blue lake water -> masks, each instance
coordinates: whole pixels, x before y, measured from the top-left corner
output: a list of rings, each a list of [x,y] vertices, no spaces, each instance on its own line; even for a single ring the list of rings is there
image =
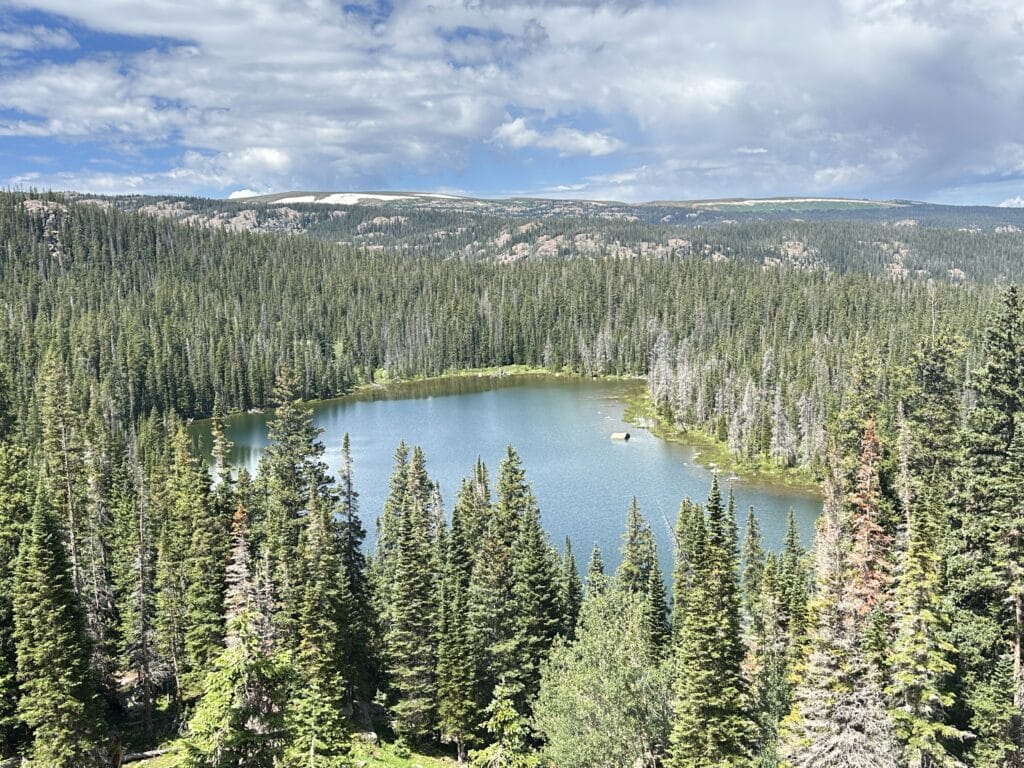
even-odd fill
[[[450,510],[462,478],[470,473],[478,454],[486,462],[493,482],[508,443],[520,452],[552,542],[561,549],[565,536],[570,537],[582,571],[594,543],[600,545],[608,568],[617,566],[623,526],[631,498],[636,496],[656,535],[663,569],[671,568],[671,531],[681,499],[705,500],[713,472],[695,461],[695,447],[665,441],[623,420],[623,398],[643,383],[632,381],[595,381],[552,377],[510,376],[506,377],[463,377],[362,391],[355,395],[313,404],[314,423],[323,430],[327,464],[337,469],[343,433],[349,432],[361,515],[372,539],[387,489],[395,449],[400,440],[424,448],[430,475],[440,483],[446,507]],[[809,545],[822,500],[814,493],[741,478],[732,482],[741,532],[748,505],[756,509],[768,548],[781,548],[788,509],[794,508],[803,543]],[[232,462],[254,472],[267,441],[268,414],[237,414],[226,420],[226,434],[234,444]],[[199,448],[209,453],[209,423],[197,422],[192,429]],[[609,439],[612,432],[629,431],[629,442]]]

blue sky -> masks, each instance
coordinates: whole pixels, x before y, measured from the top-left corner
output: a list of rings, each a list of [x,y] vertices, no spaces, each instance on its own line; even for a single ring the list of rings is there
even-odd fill
[[[430,2],[305,0],[0,0],[0,185],[110,193],[181,193],[211,195],[292,190],[424,190],[492,196],[533,195],[636,201],[730,196],[831,195],[993,204],[1024,204],[1024,5],[1018,0],[731,0],[434,0]]]

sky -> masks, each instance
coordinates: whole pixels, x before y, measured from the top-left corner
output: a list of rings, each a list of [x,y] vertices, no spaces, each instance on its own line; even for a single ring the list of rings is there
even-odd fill
[[[915,199],[946,203],[1024,205],[1024,3],[1019,0],[514,0],[149,0],[0,0],[0,186],[106,193],[194,194],[217,197],[290,190],[319,191],[409,190],[500,197],[524,195],[626,201],[798,195]]]

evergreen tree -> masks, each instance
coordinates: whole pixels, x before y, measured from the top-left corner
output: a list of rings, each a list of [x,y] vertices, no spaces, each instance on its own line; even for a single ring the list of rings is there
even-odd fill
[[[300,563],[303,592],[298,624],[300,640],[296,662],[296,685],[288,706],[288,743],[284,757],[284,765],[304,768],[337,768],[350,765],[350,749],[347,723],[343,713],[349,687],[345,676],[351,673],[347,636],[352,624],[353,602],[344,565],[343,541],[330,506],[322,496],[314,496],[300,540]]]
[[[135,455],[127,455],[119,465],[112,488],[112,503],[117,546],[113,548],[113,574],[117,597],[117,613],[119,618],[120,656],[122,665],[134,673],[138,701],[141,706],[144,731],[148,734],[153,731],[153,708],[159,660],[155,649],[155,589],[154,584],[155,550],[149,500],[142,468]]]
[[[647,768],[659,765],[668,741],[671,717],[671,661],[659,661],[649,643],[648,607],[642,595],[615,588],[587,599],[575,643],[557,642],[543,668],[541,687],[534,709],[534,724],[544,741],[543,754],[552,764],[567,768],[596,768],[600,766],[633,766]]]
[[[570,640],[574,639],[576,626],[583,600],[583,583],[580,578],[570,539],[566,537],[561,565],[561,591],[564,620],[561,633],[566,639]]]
[[[602,554],[599,547],[595,542],[588,564],[585,582],[586,597],[599,594],[605,591],[607,587],[607,581]]]
[[[16,711],[18,695],[14,634],[13,599],[16,558],[23,528],[29,519],[31,507],[26,452],[9,441],[0,438],[0,735],[0,754],[11,754],[18,740]],[[4,412],[0,409],[0,420],[6,420]],[[4,392],[0,386],[0,397]]]
[[[469,630],[468,595],[473,562],[472,544],[467,535],[466,518],[472,519],[475,513],[477,492],[471,480],[464,480],[453,512],[442,586],[443,602],[443,617],[438,648],[437,677],[438,715],[442,740],[455,744],[459,763],[465,760],[467,744],[474,740],[478,717],[476,694],[478,689],[477,674],[483,662],[477,656],[477,647],[472,643]]]
[[[375,611],[379,619],[383,624],[382,631],[386,631],[389,620],[388,612],[390,604],[396,554],[401,531],[401,514],[405,503],[409,458],[409,452],[404,440],[397,447],[394,459],[394,465],[382,514],[377,521],[375,552],[370,571],[373,588]]]
[[[436,727],[436,652],[438,612],[435,572],[434,534],[430,506],[432,486],[426,473],[425,459],[421,450],[416,447],[408,468],[406,492],[399,518],[400,529],[394,554],[394,569],[386,644],[389,663],[389,678],[393,704],[391,708],[395,730],[400,736],[415,741],[425,741]]]
[[[742,673],[744,650],[740,630],[740,607],[735,519],[722,501],[716,474],[713,479],[708,501],[706,524],[701,519],[691,536],[693,551],[693,581],[688,590],[679,642],[676,676],[676,716],[671,736],[671,764],[675,768],[753,765],[756,725],[751,716],[748,685]]]
[[[948,639],[949,617],[942,592],[942,563],[935,544],[934,506],[942,502],[932,494],[926,494],[920,499],[908,521],[907,544],[896,589],[897,616],[896,635],[892,649],[892,681],[887,691],[893,702],[891,713],[897,735],[905,743],[907,764],[914,766],[956,766],[962,763],[951,754],[950,748],[970,735],[948,723],[947,713],[955,702],[949,686],[955,667],[950,660],[953,648]]]
[[[539,762],[529,747],[530,730],[525,719],[516,709],[515,700],[518,695],[518,686],[498,683],[486,711],[488,717],[485,726],[492,739],[492,743],[484,749],[471,753],[471,765],[475,768],[535,768]]]
[[[366,531],[359,516],[358,493],[355,489],[353,479],[353,467],[349,436],[347,432],[343,437],[338,486],[338,517],[340,522],[341,562],[348,581],[347,589],[351,600],[351,612],[344,650],[347,674],[355,693],[369,700],[379,677],[378,662],[374,649],[377,631],[366,561],[363,551]]]
[[[842,474],[834,468],[826,478],[825,502],[816,540],[816,590],[812,611],[814,617],[807,656],[800,665],[793,709],[783,724],[780,755],[791,768],[845,768],[852,766],[895,768],[900,765],[901,751],[886,710],[878,672],[869,661],[861,644],[863,625],[862,609],[849,595],[861,593],[861,587],[851,589],[847,582],[859,572],[848,567],[850,543],[844,530],[844,508],[841,490]]]
[[[298,561],[297,552],[301,520],[307,512],[312,498],[325,492],[328,484],[327,468],[321,460],[325,448],[317,439],[321,431],[313,426],[311,411],[302,405],[300,383],[290,368],[282,368],[278,374],[273,396],[279,405],[268,427],[268,435],[271,441],[261,463],[261,474],[266,484],[265,512],[260,531],[260,541],[267,559],[268,575],[274,586],[276,597],[273,619],[274,631],[283,648],[296,648],[298,639],[296,633],[298,608],[301,603],[301,582],[295,570]]]
[[[536,510],[518,453],[509,445],[499,468],[497,500],[487,521],[487,527],[475,557],[469,592],[470,635],[482,661],[478,679],[478,711],[482,711],[499,681],[507,676],[510,687],[516,681],[522,682],[522,632],[529,621],[542,621],[541,604],[531,602],[539,595],[526,585],[517,586],[516,578],[525,574],[527,566],[516,563],[527,556],[538,565],[548,559],[547,552],[538,560],[536,520],[527,526],[522,522]],[[545,565],[535,585],[541,588],[549,573]],[[530,545],[521,552],[517,550],[521,528],[530,528],[523,532],[523,547]],[[538,612],[527,615],[526,610]]]
[[[204,682],[203,693],[189,722],[184,745],[183,764],[184,768],[278,768],[287,741],[285,708],[293,678],[292,670],[285,656],[266,641],[271,618],[261,611],[257,585],[253,574],[249,538],[244,507],[238,506],[232,520],[230,556],[226,571],[226,646],[215,661]]]
[[[526,501],[526,508],[519,522],[519,533],[513,549],[513,594],[516,625],[515,631],[516,657],[512,667],[505,672],[507,683],[517,682],[522,686],[521,711],[528,712],[528,704],[536,694],[540,676],[540,666],[565,622],[561,592],[560,562],[548,542],[540,521],[540,512],[530,494]]]
[[[663,579],[658,562],[657,549],[652,530],[640,512],[638,504],[634,496],[628,513],[622,548],[622,558],[616,577],[618,587],[632,593],[641,595],[646,605],[649,639],[652,649],[660,649],[668,639],[668,620]]]
[[[674,538],[673,597],[671,620],[672,635],[678,646],[686,613],[688,596],[695,579],[695,563],[698,547],[704,534],[705,526],[703,509],[686,498],[681,504],[677,516]]]
[[[291,675],[290,667],[280,653],[265,651],[255,628],[256,619],[250,611],[239,616],[228,629],[229,644],[216,659],[205,681],[202,695],[189,722],[184,744],[182,765],[186,768],[278,768],[285,744],[284,712]]]
[[[23,533],[16,562],[13,589],[13,614],[18,678],[21,694],[17,707],[18,717],[32,732],[33,739],[28,754],[32,768],[76,768],[100,763],[100,730],[95,711],[96,701],[89,677],[87,648],[82,617],[72,581],[72,572],[53,508],[59,508],[60,492],[40,482],[31,518]]]
[[[760,615],[759,605],[762,594],[762,588],[766,563],[766,558],[761,531],[752,506],[748,511],[742,548],[741,571],[741,582],[743,598],[743,606],[749,620],[756,622]]]

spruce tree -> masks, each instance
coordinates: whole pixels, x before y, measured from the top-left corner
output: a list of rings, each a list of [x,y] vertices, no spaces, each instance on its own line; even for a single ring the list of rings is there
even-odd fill
[[[671,736],[671,767],[753,766],[756,728],[750,709],[749,690],[742,671],[744,652],[740,629],[740,606],[735,519],[722,501],[717,475],[713,479],[707,506],[707,517],[696,524],[691,535],[693,580],[688,590],[678,649],[676,677],[676,717]]]
[[[792,710],[783,723],[779,754],[791,768],[846,768],[850,766],[882,768],[898,768],[902,754],[886,710],[879,672],[868,658],[861,641],[864,625],[862,608],[849,595],[862,593],[862,586],[851,588],[848,582],[861,571],[848,567],[850,544],[846,529],[846,512],[842,497],[842,472],[833,466],[826,477],[825,500],[816,538],[816,590],[811,612],[813,617],[806,659],[800,659]]]
[[[277,377],[273,397],[278,406],[268,426],[268,435],[271,441],[261,462],[261,474],[266,484],[265,510],[260,532],[260,543],[267,559],[268,577],[273,583],[276,597],[273,621],[275,634],[284,648],[295,648],[298,640],[296,633],[298,608],[301,602],[301,583],[296,571],[298,541],[302,517],[306,514],[311,498],[326,491],[328,483],[327,467],[321,461],[325,448],[318,438],[321,430],[313,426],[311,411],[302,404],[298,379],[290,368],[282,368]]]
[[[395,731],[402,737],[412,741],[423,742],[433,733],[436,725],[436,648],[439,613],[437,585],[435,579],[435,554],[430,504],[432,487],[426,472],[425,459],[421,450],[416,447],[408,468],[405,496],[398,520],[400,525],[395,551],[386,642],[389,684],[393,703],[391,709]]]
[[[905,745],[907,761],[909,765],[942,767],[962,764],[953,754],[957,745],[971,735],[949,724],[947,712],[955,705],[951,685],[955,667],[951,660],[954,648],[948,640],[950,620],[942,589],[943,568],[936,544],[935,507],[942,502],[933,493],[926,493],[909,513],[907,542],[896,590],[896,633],[891,656],[891,682],[887,690],[893,705],[890,711],[897,735]]]
[[[442,589],[443,601],[443,615],[438,648],[437,673],[438,719],[442,740],[455,744],[458,762],[465,761],[467,745],[474,740],[478,717],[476,694],[478,688],[477,673],[483,662],[477,656],[477,647],[471,642],[468,611],[468,596],[473,560],[472,550],[473,544],[468,538],[466,520],[474,517],[477,493],[472,481],[464,479],[452,515],[451,531],[448,539]]]
[[[133,452],[121,461],[115,475],[112,491],[112,503],[117,546],[113,549],[113,574],[116,591],[121,664],[134,673],[137,696],[142,709],[143,729],[148,735],[153,729],[153,709],[158,661],[155,645],[155,599],[154,572],[156,551],[153,538],[153,526],[143,470]]]
[[[342,444],[341,463],[338,478],[338,509],[340,545],[340,554],[351,602],[351,613],[344,651],[347,671],[353,694],[369,700],[380,676],[375,650],[377,629],[363,545],[367,534],[359,515],[358,493],[355,489],[349,434],[345,433]]]
[[[616,583],[619,588],[640,596],[645,605],[651,648],[656,651],[664,645],[668,638],[668,620],[663,578],[658,561],[656,544],[650,525],[642,516],[637,501],[634,496],[627,517],[626,530],[623,537],[622,557],[616,576]]]
[[[88,655],[83,621],[62,534],[54,510],[60,506],[61,492],[41,482],[37,488],[32,515],[22,535],[15,568],[13,591],[13,616],[18,678],[21,694],[17,707],[18,717],[32,733],[32,744],[27,752],[31,768],[79,768],[100,763],[100,730],[95,711],[97,702],[89,676]]]
[[[586,597],[602,593],[607,587],[607,579],[602,554],[599,546],[595,543],[589,558],[585,581],[585,593]]]
[[[516,563],[521,559],[517,547],[523,522],[536,507],[518,453],[509,445],[499,468],[497,500],[487,520],[487,527],[476,554],[469,590],[470,634],[482,661],[478,679],[478,711],[482,712],[499,681],[507,675],[510,687],[521,673],[521,634],[524,620],[540,619],[539,613],[526,617],[524,601],[535,596],[532,590],[516,584],[517,576],[525,574],[525,567]],[[539,563],[535,542],[537,532],[532,521],[524,535],[524,546],[527,539],[532,542],[526,555],[535,563]],[[544,580],[543,572],[538,578]]]
[[[583,583],[580,578],[570,539],[566,536],[561,565],[561,589],[564,620],[561,632],[566,639],[572,640],[575,635],[575,630],[583,600]]]
[[[300,571],[302,582],[302,602],[298,618],[299,644],[295,665],[295,685],[288,707],[288,742],[284,755],[283,765],[296,768],[339,768],[350,764],[350,749],[348,727],[344,714],[349,685],[345,677],[351,673],[347,636],[352,626],[353,602],[344,565],[343,542],[328,499],[315,495],[305,520],[300,542]]]
[[[27,467],[28,459],[26,452],[11,442],[0,438],[0,735],[0,754],[11,754],[19,739],[16,708],[19,695],[16,674],[16,661],[14,637],[13,599],[16,558],[23,529],[29,519],[31,506]],[[4,415],[0,409],[0,419]]]
[[[748,511],[742,548],[741,567],[741,580],[743,599],[743,605],[746,615],[751,622],[756,622],[759,616],[759,602],[762,595],[762,585],[766,563],[766,558],[760,526],[751,506]]]
[[[286,657],[268,642],[270,617],[261,610],[258,585],[253,570],[245,510],[240,505],[233,514],[229,560],[225,574],[226,646],[219,654],[204,681],[203,693],[196,706],[184,739],[182,765],[186,768],[278,768],[287,742],[286,706],[293,681],[292,669]]]
[[[700,506],[687,499],[681,503],[678,513],[674,533],[674,555],[671,624],[671,633],[678,646],[685,617],[688,595],[695,578],[694,566],[698,544],[705,528],[703,511]]]
[[[506,683],[518,681],[522,687],[520,711],[528,712],[528,703],[535,695],[539,685],[540,665],[546,657],[552,643],[564,624],[564,604],[561,598],[560,564],[542,528],[539,511],[531,495],[519,524],[519,533],[513,549],[513,594],[516,625],[516,658],[511,669],[506,670]]]
[[[201,491],[193,503],[189,517],[190,535],[185,569],[184,618],[186,625],[184,644],[189,673],[182,681],[187,693],[197,692],[212,660],[217,654],[223,642],[224,629],[223,620],[224,578],[227,555],[229,518],[225,517],[228,498],[219,499],[210,494],[205,470],[196,458],[182,446],[182,452],[176,453],[176,460],[192,464],[186,471],[195,476],[196,489]],[[185,440],[183,432],[179,440]]]

